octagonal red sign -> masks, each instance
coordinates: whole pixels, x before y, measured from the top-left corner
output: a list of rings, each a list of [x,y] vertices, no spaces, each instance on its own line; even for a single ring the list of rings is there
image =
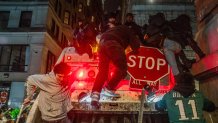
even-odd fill
[[[168,65],[164,55],[163,54],[159,49],[150,47],[140,47],[139,52],[138,54],[134,54],[131,52],[127,54],[127,58],[128,72],[131,77],[136,80],[149,81],[155,81],[159,80],[165,76],[168,75],[170,70],[169,65]]]

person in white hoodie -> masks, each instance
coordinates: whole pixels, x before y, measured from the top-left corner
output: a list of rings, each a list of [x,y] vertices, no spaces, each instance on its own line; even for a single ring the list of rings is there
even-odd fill
[[[43,123],[70,123],[70,121],[67,115],[68,112],[73,108],[71,104],[70,95],[70,86],[66,83],[68,83],[67,79],[69,75],[71,72],[71,67],[65,63],[61,62],[62,63],[57,64],[51,72],[47,74],[40,74],[32,75],[28,77],[26,82],[27,88],[26,87],[27,95],[26,99],[24,99],[24,104],[28,104],[31,101],[35,91],[38,89],[36,88],[40,89],[39,95],[38,105],[39,109],[41,112],[41,116]]]

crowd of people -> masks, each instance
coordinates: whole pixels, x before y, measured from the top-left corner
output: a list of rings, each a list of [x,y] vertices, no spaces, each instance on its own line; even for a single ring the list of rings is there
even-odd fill
[[[97,35],[99,39],[98,46],[99,64],[98,69],[99,71],[95,80],[91,93],[91,105],[93,109],[99,109],[100,105],[99,101],[101,93],[105,96],[118,98],[121,96],[115,92],[117,86],[122,79],[126,77],[127,73],[127,64],[125,50],[129,45],[133,53],[137,54],[141,44],[142,45],[156,47],[162,49],[167,61],[171,67],[176,83],[174,88],[164,96],[162,100],[156,103],[156,109],[161,111],[167,109],[170,122],[179,122],[184,121],[203,122],[203,116],[202,111],[215,111],[215,105],[210,101],[204,97],[202,93],[196,90],[194,84],[194,77],[187,71],[180,69],[180,65],[182,65],[189,69],[190,69],[195,60],[191,60],[187,59],[183,51],[185,46],[190,45],[194,51],[198,54],[202,59],[205,55],[200,49],[192,38],[190,19],[187,15],[178,16],[175,20],[167,21],[163,13],[157,13],[156,15],[150,16],[148,23],[143,26],[143,28],[135,23],[133,13],[126,13],[126,20],[124,24],[119,23],[117,19],[116,14],[112,13],[108,17],[106,21],[101,27],[100,29],[96,29],[92,24],[87,22],[84,20],[78,20],[78,25],[73,34],[76,40],[74,46],[79,54],[87,53],[91,59],[93,57],[92,50],[92,46],[97,44],[95,39]],[[39,97],[39,108],[42,114],[43,123],[51,123],[55,122],[62,123],[66,123],[70,122],[67,116],[68,112],[72,109],[72,105],[70,103],[69,86],[66,82],[71,70],[70,66],[65,63],[62,63],[55,65],[54,69],[49,74],[37,75],[32,75],[27,78],[27,97],[24,101],[24,104],[28,103],[32,98],[34,92],[38,87],[40,90]],[[109,79],[108,75],[110,70],[110,64],[113,64],[114,68],[114,73]],[[174,29],[175,25],[179,23],[183,26]]]

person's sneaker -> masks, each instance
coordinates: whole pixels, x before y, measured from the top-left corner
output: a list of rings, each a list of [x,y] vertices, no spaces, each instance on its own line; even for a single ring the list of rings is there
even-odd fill
[[[120,94],[118,94],[113,91],[106,88],[103,88],[101,94],[108,97],[119,98],[121,97]]]
[[[98,92],[92,92],[91,95],[91,106],[93,107],[90,107],[94,110],[101,108],[100,107],[100,102],[99,104],[100,97],[100,93]]]
[[[100,105],[99,101],[91,101],[91,108],[92,110],[96,110],[100,109]]]
[[[89,93],[81,92],[78,97],[78,102],[81,103],[87,102],[91,102],[91,98]]]

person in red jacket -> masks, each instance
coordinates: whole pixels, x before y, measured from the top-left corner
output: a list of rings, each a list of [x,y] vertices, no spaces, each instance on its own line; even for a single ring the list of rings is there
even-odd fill
[[[140,41],[136,35],[131,29],[124,25],[120,25],[109,29],[101,35],[99,46],[99,52],[98,50],[99,56],[99,71],[96,78],[92,91],[91,96],[91,105],[95,108],[99,108],[99,105],[100,93],[105,82],[106,81],[108,80],[108,82],[103,89],[102,95],[106,96],[113,97],[120,97],[120,95],[115,93],[114,91],[116,87],[122,78],[123,79],[127,74],[127,63],[126,59],[125,50],[129,45],[133,51],[133,52],[137,52],[137,51],[140,46]],[[110,77],[109,81],[108,79],[109,67],[110,61],[115,67],[114,74]]]

